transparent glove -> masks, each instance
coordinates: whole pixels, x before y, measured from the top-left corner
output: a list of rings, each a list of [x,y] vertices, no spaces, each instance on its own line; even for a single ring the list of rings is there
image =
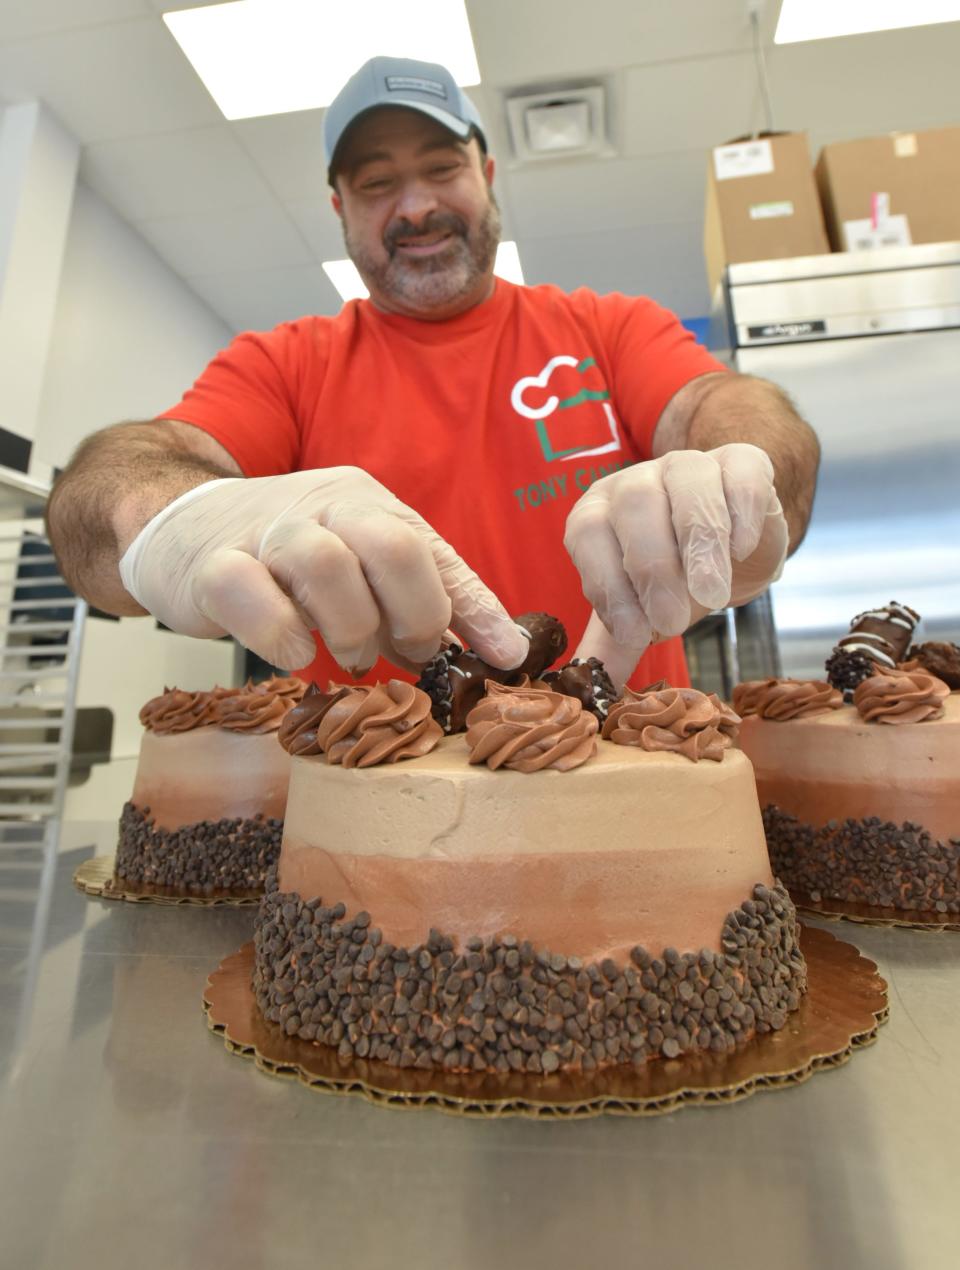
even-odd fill
[[[575,655],[602,657],[613,680],[623,683],[650,642],[681,633],[707,612],[754,599],[779,577],[787,553],[788,529],[774,485],[772,461],[758,446],[736,443],[708,451],[675,451],[600,479],[578,500],[568,517],[564,542],[580,574],[585,594],[596,612]]]
[[[293,670],[311,663],[316,652],[311,630],[315,628],[338,663],[352,673],[364,673],[381,653],[394,663],[414,667],[432,658],[449,626],[491,663],[505,669],[518,665],[528,653],[528,639],[485,585],[427,523],[368,474],[351,466],[263,478],[215,480],[196,487],[172,502],[142,529],[120,560],[120,576],[130,596],[172,630],[207,639],[229,634],[273,665]]]

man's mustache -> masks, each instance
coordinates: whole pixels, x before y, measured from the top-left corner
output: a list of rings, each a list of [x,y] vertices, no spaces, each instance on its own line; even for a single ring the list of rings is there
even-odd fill
[[[433,213],[417,226],[406,220],[394,221],[386,230],[383,240],[385,248],[390,256],[394,255],[401,240],[415,240],[426,235],[449,233],[456,234],[466,239],[468,235],[468,228],[463,218],[451,213]]]

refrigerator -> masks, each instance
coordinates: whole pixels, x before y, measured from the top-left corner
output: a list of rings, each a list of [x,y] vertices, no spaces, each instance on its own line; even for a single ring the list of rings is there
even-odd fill
[[[765,600],[748,608],[731,631],[740,678],[762,673],[822,679],[826,656],[857,613],[894,600],[911,606],[923,616],[917,639],[960,641],[960,243],[946,243],[730,265],[712,317],[711,342],[738,371],[769,379],[784,389],[821,439],[822,463],[813,513],[806,537]]]

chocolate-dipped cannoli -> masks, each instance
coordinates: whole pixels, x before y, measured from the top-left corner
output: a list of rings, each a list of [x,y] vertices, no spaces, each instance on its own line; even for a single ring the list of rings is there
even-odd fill
[[[839,641],[826,663],[827,677],[832,686],[843,692],[846,700],[851,700],[854,689],[877,670],[893,670],[903,659],[912,639],[920,615],[907,606],[891,601],[887,607],[862,613],[852,620],[849,634]]]
[[[433,704],[432,713],[447,734],[465,730],[467,713],[483,698],[487,679],[509,686],[518,686],[525,678],[536,679],[566,651],[567,634],[559,620],[544,613],[528,613],[514,619],[530,637],[530,650],[520,666],[507,670],[491,666],[474,653],[454,643],[442,650],[423,669],[416,685],[429,695]]]

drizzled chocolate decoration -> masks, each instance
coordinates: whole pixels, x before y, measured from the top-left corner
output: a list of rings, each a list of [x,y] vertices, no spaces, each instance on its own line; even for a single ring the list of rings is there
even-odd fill
[[[578,699],[583,708],[595,716],[601,724],[605,721],[611,706],[620,700],[620,696],[606,672],[602,660],[592,657],[587,660],[576,658],[558,670],[546,673],[543,677],[544,685],[556,692]]]
[[[940,679],[954,691],[960,690],[960,648],[957,644],[948,642],[928,642],[912,646],[908,652],[906,662],[900,665],[900,669],[909,670],[922,669]]]
[[[331,684],[328,692],[322,692],[316,684],[312,683],[299,703],[287,713],[278,731],[278,738],[282,746],[293,755],[315,755],[323,752],[316,732],[321,721],[332,705],[344,697],[350,691],[346,686],[341,687]]]
[[[854,689],[877,670],[890,671],[903,659],[912,639],[914,630],[920,619],[918,613],[892,600],[886,607],[858,614],[851,623],[850,633],[839,641],[826,663],[827,677],[831,685],[842,692],[846,700],[851,701]]]
[[[527,613],[514,619],[530,636],[530,650],[520,666],[507,670],[491,666],[474,653],[453,642],[425,665],[416,685],[431,698],[433,716],[447,734],[465,731],[467,716],[484,696],[488,679],[506,686],[520,686],[526,677],[536,679],[566,651],[568,636],[559,620],[545,613]]]

